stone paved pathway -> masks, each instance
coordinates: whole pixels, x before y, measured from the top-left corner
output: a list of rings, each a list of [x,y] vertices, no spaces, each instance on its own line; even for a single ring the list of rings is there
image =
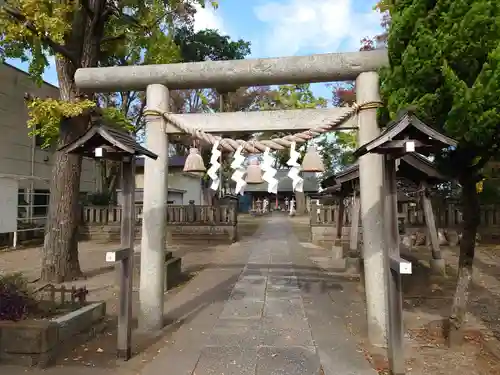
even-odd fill
[[[175,343],[161,351],[160,355],[143,369],[142,375],[174,374],[213,375],[371,375],[376,373],[366,361],[347,331],[342,319],[346,313],[341,299],[347,298],[341,284],[347,280],[342,275],[332,276],[314,266],[294,235],[287,217],[276,216],[270,218],[257,232],[249,247],[249,258],[214,324],[206,331],[207,325],[194,323],[190,329],[193,333],[190,339],[183,339],[184,343]]]

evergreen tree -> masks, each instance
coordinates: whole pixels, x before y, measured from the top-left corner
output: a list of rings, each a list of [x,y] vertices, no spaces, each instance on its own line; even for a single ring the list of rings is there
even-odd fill
[[[454,334],[462,327],[471,280],[477,228],[479,224],[479,202],[476,183],[482,179],[482,171],[487,162],[499,152],[500,131],[500,2],[493,0],[395,0],[386,5],[390,12],[391,22],[388,40],[390,67],[382,72],[382,93],[388,109],[382,112],[382,121],[392,119],[400,109],[414,107],[419,118],[427,124],[456,139],[459,143],[456,149],[437,155],[437,162],[460,182],[463,217],[463,230],[460,249],[459,272],[455,296],[450,317],[451,338],[459,336]]]

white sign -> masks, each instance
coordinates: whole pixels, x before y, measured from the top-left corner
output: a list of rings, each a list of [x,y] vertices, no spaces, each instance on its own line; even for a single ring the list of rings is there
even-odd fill
[[[5,178],[0,178],[0,233],[9,233],[17,231],[18,202],[18,181],[13,179]]]

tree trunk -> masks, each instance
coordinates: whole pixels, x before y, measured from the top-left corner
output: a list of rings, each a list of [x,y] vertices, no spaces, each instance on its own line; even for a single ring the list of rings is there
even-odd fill
[[[78,257],[77,242],[79,215],[78,197],[79,197],[82,158],[77,155],[70,155],[56,151],[50,189],[50,203],[43,251],[41,279],[48,282],[59,282],[68,281],[81,276],[81,272]],[[76,118],[71,120],[66,120],[65,125],[61,124],[61,130],[68,127],[66,139],[70,139],[69,134],[76,133],[76,128],[81,127],[82,119]]]
[[[463,336],[462,330],[465,320],[469,295],[469,291],[472,279],[476,236],[480,218],[480,208],[478,196],[476,190],[476,183],[474,179],[470,178],[461,181],[462,185],[463,229],[460,245],[459,263],[456,288],[448,324],[448,342],[449,346],[454,346],[458,345],[462,342]]]
[[[50,189],[50,201],[42,259],[41,280],[48,282],[60,282],[72,280],[82,275],[78,257],[79,198],[82,157],[77,155],[72,155],[56,152]],[[80,93],[75,84],[74,78],[77,68],[97,67],[99,52],[99,46],[103,36],[105,23],[110,13],[105,14],[106,0],[88,0],[88,10],[83,8],[76,11],[72,18],[72,24],[71,33],[65,37],[65,44],[72,58],[56,55],[56,64],[60,93],[60,99],[71,103],[75,103],[86,97]],[[89,125],[89,114],[83,114],[76,117],[65,119],[61,122],[58,143],[59,147],[73,141],[83,134]]]

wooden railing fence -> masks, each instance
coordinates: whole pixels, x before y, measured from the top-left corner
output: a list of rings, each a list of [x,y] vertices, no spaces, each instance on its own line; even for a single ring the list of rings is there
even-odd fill
[[[235,207],[229,206],[210,206],[206,205],[202,206],[194,205],[167,205],[167,222],[172,224],[179,225],[237,225],[237,211]],[[121,207],[117,206],[84,206],[81,211],[81,220],[82,224],[91,225],[107,225],[121,222]],[[142,205],[136,205],[136,221],[141,222],[144,213]]]
[[[456,228],[460,226],[462,221],[462,213],[459,205],[455,203],[449,203],[445,205],[433,205],[437,226],[440,228]],[[338,205],[314,207],[311,208],[310,215],[310,221],[311,225],[332,225],[336,222]],[[403,204],[400,207],[399,217],[404,218],[406,227],[421,227],[425,226],[424,216],[423,211],[419,205]],[[500,205],[485,205],[481,207],[480,216],[480,227],[500,226]],[[344,226],[349,226],[351,219],[350,205],[345,208],[344,222]]]

